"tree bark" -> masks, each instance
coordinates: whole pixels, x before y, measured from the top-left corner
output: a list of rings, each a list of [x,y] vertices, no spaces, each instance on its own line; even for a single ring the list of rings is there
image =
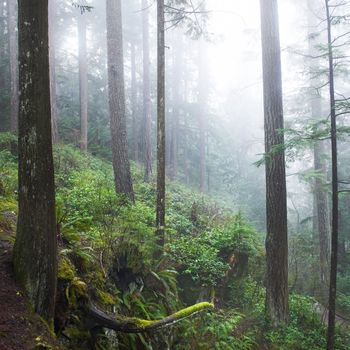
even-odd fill
[[[17,25],[18,13],[17,4],[17,0],[8,0],[8,22],[9,42],[10,64],[11,93],[11,111],[10,115],[11,131],[15,133],[18,129],[18,118],[19,98],[18,65],[18,46]]]
[[[279,130],[284,129],[283,112],[281,66],[277,0],[260,0],[261,14],[262,44],[263,74],[263,80],[265,128],[265,151],[267,156],[266,167],[266,204],[267,226],[266,249],[267,268],[266,287],[266,310],[273,326],[288,322],[288,243],[285,163],[284,151],[273,152],[274,146],[283,145],[284,141],[283,135]]]
[[[48,2],[39,0],[26,1],[19,0],[19,70],[20,92],[19,129],[19,209],[16,240],[14,248],[14,263],[16,275],[26,289],[35,311],[48,320],[53,320],[55,302],[57,273],[57,253],[55,207],[54,176],[51,135],[50,102],[48,27]]]
[[[332,25],[329,4],[329,0],[325,0],[326,13],[327,29],[328,58],[329,68],[329,90],[330,102],[331,124],[331,145],[332,167],[332,216],[331,239],[331,258],[330,275],[329,298],[328,309],[329,307],[328,320],[327,345],[327,350],[334,350],[335,342],[335,327],[336,305],[337,269],[338,261],[338,215],[338,170],[337,166],[338,161],[337,150],[337,136],[336,113],[334,77],[334,67],[332,41]]]
[[[134,201],[134,195],[128,153],[126,124],[125,103],[124,78],[123,47],[122,24],[122,15],[121,0],[107,0],[106,6],[107,16],[107,50],[108,72],[109,106],[111,135],[114,175],[116,192],[120,194],[124,194],[132,201]]]
[[[143,117],[144,133],[143,137],[144,143],[143,157],[144,167],[144,181],[148,182],[152,173],[152,158],[151,135],[151,129],[152,125],[151,114],[151,108],[150,85],[150,61],[149,38],[149,19],[148,0],[142,0],[142,16],[143,38]]]
[[[82,151],[87,151],[88,145],[88,88],[87,65],[87,55],[86,32],[86,14],[79,12],[78,17],[78,29],[79,51],[79,84],[80,106],[80,147]]]
[[[56,7],[55,0],[49,0],[49,50],[50,72],[50,93],[51,109],[52,139],[53,143],[58,143],[58,114],[57,97],[56,74],[56,70],[55,65],[56,61],[55,56],[55,22],[56,24],[55,11]]]
[[[166,165],[165,160],[166,147],[165,132],[165,30],[164,7],[164,0],[157,0],[157,58],[158,56],[157,65],[157,193],[156,216],[157,243],[161,252],[162,252],[165,241],[165,169]]]

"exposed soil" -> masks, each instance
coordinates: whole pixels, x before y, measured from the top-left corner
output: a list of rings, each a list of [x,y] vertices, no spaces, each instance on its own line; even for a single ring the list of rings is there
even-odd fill
[[[28,301],[24,293],[14,278],[12,263],[12,253],[11,236],[8,228],[0,224],[0,350],[37,350],[44,349],[61,350],[63,349],[53,337],[45,323],[32,311]]]

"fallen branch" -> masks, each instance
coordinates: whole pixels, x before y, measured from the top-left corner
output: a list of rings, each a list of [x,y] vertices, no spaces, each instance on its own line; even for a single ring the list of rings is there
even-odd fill
[[[214,308],[214,304],[207,302],[202,302],[181,310],[171,315],[159,320],[146,320],[137,318],[117,317],[115,318],[109,315],[92,305],[89,305],[87,311],[88,315],[96,326],[94,327],[101,327],[125,333],[140,333],[152,331],[173,325],[185,319],[193,316],[205,310]]]

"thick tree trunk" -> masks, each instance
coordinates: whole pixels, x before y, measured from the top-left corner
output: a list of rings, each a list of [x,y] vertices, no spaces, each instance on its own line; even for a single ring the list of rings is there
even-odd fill
[[[82,13],[78,13],[78,29],[79,51],[79,83],[80,105],[80,147],[82,151],[87,151],[88,143],[88,88],[87,65],[87,54],[86,31],[86,14]]]
[[[107,0],[107,50],[108,72],[109,106],[111,135],[113,162],[116,192],[121,194],[125,194],[131,201],[134,201],[134,196],[128,153],[126,124],[125,103],[124,78],[123,49],[122,22],[122,15],[121,0]]]
[[[55,0],[49,0],[49,51],[50,73],[50,95],[51,107],[52,139],[53,143],[58,143],[58,116],[57,97],[56,80],[55,57],[55,22],[56,24],[55,11],[56,7]]]
[[[166,167],[165,158],[166,149],[165,138],[165,31],[164,8],[164,0],[157,0],[157,58],[158,56],[157,65],[157,193],[156,216],[157,242],[160,250],[162,250],[165,242],[165,188],[165,165]]]
[[[48,30],[48,2],[39,0],[26,1],[19,0],[19,70],[20,92],[19,130],[19,210],[16,240],[14,250],[14,262],[16,275],[25,287],[36,312],[48,320],[52,320],[54,314],[57,274],[57,251],[55,209],[54,176],[51,136],[50,101]]]
[[[143,157],[144,167],[144,178],[145,182],[148,182],[152,173],[152,159],[151,136],[151,129],[152,125],[151,114],[151,108],[150,85],[150,63],[149,40],[149,19],[148,0],[142,0],[142,9],[143,43],[143,117],[144,133],[143,137],[144,143]]]
[[[10,63],[11,90],[11,112],[10,116],[11,124],[11,132],[17,132],[18,128],[18,110],[19,106],[18,65],[18,47],[17,24],[18,13],[17,6],[17,0],[8,0],[8,23],[9,41]]]
[[[332,28],[331,30],[332,23],[329,6],[329,0],[325,0],[326,11],[328,48],[329,68],[329,90],[330,102],[331,124],[331,144],[332,166],[332,217],[331,240],[331,255],[330,278],[329,300],[328,307],[329,307],[328,320],[327,350],[333,350],[335,345],[335,327],[336,305],[337,269],[338,261],[338,215],[339,217],[338,208],[338,193],[337,144],[336,106],[335,101],[334,70],[332,39]]]
[[[266,296],[266,311],[274,326],[288,322],[288,246],[287,223],[286,184],[284,151],[273,153],[273,147],[284,143],[284,136],[279,130],[284,128],[283,115],[281,66],[277,0],[261,0],[262,53],[263,65],[264,104],[265,128],[265,151],[267,155],[266,168],[266,199],[267,221],[266,253],[267,265]]]

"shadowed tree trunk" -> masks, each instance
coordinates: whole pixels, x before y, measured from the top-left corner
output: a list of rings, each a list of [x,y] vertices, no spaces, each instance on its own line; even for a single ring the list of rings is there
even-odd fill
[[[165,193],[165,155],[166,151],[165,136],[165,30],[164,7],[164,0],[157,0],[157,60],[157,193],[156,216],[157,242],[161,254],[165,240]]]
[[[79,51],[79,84],[80,106],[80,147],[82,151],[87,151],[88,143],[88,88],[87,65],[87,60],[86,27],[86,14],[82,13],[78,13],[78,29]]]
[[[53,143],[58,143],[58,111],[57,102],[56,81],[55,58],[55,25],[56,21],[55,14],[55,9],[56,7],[55,0],[49,0],[49,51],[50,73],[50,95],[51,107],[52,139]]]
[[[331,239],[331,252],[330,281],[329,298],[328,307],[329,307],[328,320],[327,350],[334,350],[335,342],[335,327],[336,305],[337,269],[338,261],[338,210],[338,172],[337,165],[338,161],[337,150],[337,137],[336,114],[335,92],[334,81],[334,67],[332,41],[332,20],[330,14],[329,1],[325,0],[326,13],[327,29],[328,58],[329,68],[329,90],[330,102],[331,124],[331,144],[332,166],[332,216]]]
[[[266,167],[266,206],[267,226],[266,249],[267,268],[266,287],[266,311],[274,326],[288,322],[288,246],[287,223],[286,184],[284,151],[272,152],[274,146],[284,144],[284,136],[279,130],[284,128],[283,113],[281,67],[277,0],[260,0],[261,14],[262,44],[263,75],[265,142],[265,151],[267,156]]]
[[[144,133],[143,137],[144,143],[143,157],[144,167],[144,178],[145,182],[149,181],[152,171],[152,159],[151,136],[151,128],[152,124],[151,115],[151,109],[150,86],[150,63],[149,40],[149,19],[148,0],[142,0],[142,10],[143,44],[143,117]]]
[[[26,1],[19,0],[19,70],[20,92],[19,131],[19,209],[16,240],[14,248],[14,263],[16,275],[26,289],[35,311],[48,320],[52,320],[54,314],[57,274],[57,251],[55,209],[54,176],[51,135],[50,98],[49,67],[48,27],[48,2],[39,0]]]
[[[11,93],[11,118],[10,116],[11,124],[11,132],[17,132],[18,126],[18,109],[19,105],[18,80],[18,47],[17,24],[18,13],[17,8],[17,0],[8,0],[8,22],[9,42],[10,64]]]
[[[106,14],[107,22],[107,50],[108,72],[109,106],[111,135],[113,162],[116,192],[124,194],[132,201],[134,201],[134,195],[128,155],[126,124],[125,103],[124,78],[123,51],[122,20],[122,15],[121,0],[107,0]]]

